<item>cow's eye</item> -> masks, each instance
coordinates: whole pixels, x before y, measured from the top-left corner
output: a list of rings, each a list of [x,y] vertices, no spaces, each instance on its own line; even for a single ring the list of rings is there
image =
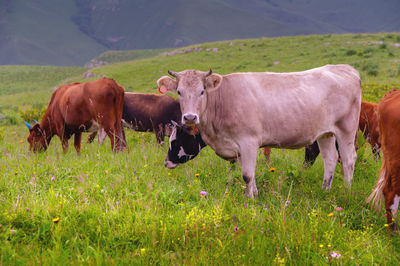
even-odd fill
[[[181,95],[181,93],[178,89],[177,93],[180,97]]]
[[[202,96],[204,94],[204,90],[202,90],[201,93]]]

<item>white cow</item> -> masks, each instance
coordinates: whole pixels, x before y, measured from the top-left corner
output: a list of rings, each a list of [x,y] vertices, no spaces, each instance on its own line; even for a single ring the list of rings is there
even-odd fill
[[[324,178],[322,188],[330,190],[338,156],[335,146],[335,138],[338,143],[343,167],[345,184],[350,188],[353,175],[356,156],[354,141],[358,129],[361,100],[361,85],[359,73],[350,65],[327,65],[303,72],[283,73],[261,72],[235,73],[222,75],[192,70],[186,70],[179,73],[168,71],[176,80],[164,75],[157,82],[160,89],[178,93],[182,114],[182,123],[187,125],[198,124],[203,140],[221,157],[228,160],[238,159],[242,167],[242,175],[246,185],[246,194],[253,198],[258,193],[254,179],[257,153],[259,147],[298,148],[311,144],[317,139],[324,162]]]

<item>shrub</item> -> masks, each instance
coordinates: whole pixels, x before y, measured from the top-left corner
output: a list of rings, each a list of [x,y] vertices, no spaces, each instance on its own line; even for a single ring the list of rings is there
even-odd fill
[[[382,49],[386,49],[387,47],[388,46],[384,43],[383,43],[379,45],[379,48]]]
[[[384,37],[387,39],[393,39],[394,37],[394,35],[392,34],[388,34]]]
[[[347,55],[345,56],[351,56],[357,54],[357,52],[355,50],[351,49],[349,50],[347,50],[345,54]]]
[[[0,127],[0,140],[1,142],[4,138],[5,127]]]
[[[1,114],[0,115],[0,124],[3,125],[14,125],[18,123],[18,118],[16,114],[12,112],[6,112]]]
[[[34,120],[35,120],[39,121],[43,115],[47,108],[45,107],[40,108],[32,107],[24,110],[20,110],[19,113],[22,119],[30,123]]]
[[[379,71],[379,67],[378,64],[372,62],[368,62],[363,64],[361,69],[365,72],[370,76],[378,76]]]

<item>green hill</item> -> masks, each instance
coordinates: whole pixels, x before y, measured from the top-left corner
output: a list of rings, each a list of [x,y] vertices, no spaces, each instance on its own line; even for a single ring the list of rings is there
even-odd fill
[[[89,79],[82,77],[88,69],[79,67],[2,66],[0,68],[0,115],[14,115],[14,121],[20,119],[18,111],[35,106],[46,106],[54,87],[64,83],[78,81],[83,82],[105,76],[113,78],[128,91],[149,92],[155,92],[156,80],[161,76],[167,74],[167,70],[179,71],[190,68],[204,70],[212,68],[214,72],[224,74],[234,72],[257,71],[267,71],[280,72],[305,70],[327,64],[347,63],[359,70],[363,81],[363,99],[368,101],[377,102],[390,89],[400,88],[399,78],[400,74],[400,34],[390,33],[372,34],[316,35],[238,40],[200,44],[172,50],[152,50],[110,51],[106,52],[96,59],[100,61],[115,62],[108,65],[89,69],[94,76]]]
[[[42,0],[29,1],[17,0],[3,0],[0,4],[0,64],[76,65],[82,65],[94,57],[107,50],[152,49],[180,47],[192,44],[223,40],[249,38],[307,34],[400,31],[398,12],[400,8],[400,2],[396,0],[379,1],[371,0],[336,1],[322,0],[206,0],[202,1],[188,0],[121,1],[107,0],[86,0],[82,1]]]

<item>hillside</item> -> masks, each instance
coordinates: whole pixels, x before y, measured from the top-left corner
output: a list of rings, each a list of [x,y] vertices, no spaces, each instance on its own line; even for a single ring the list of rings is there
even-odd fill
[[[347,63],[359,70],[362,78],[363,94],[363,99],[368,101],[377,102],[388,90],[400,88],[400,34],[388,33],[378,34],[358,34],[302,36],[252,39],[207,43],[170,50],[151,50],[107,51],[95,60],[109,62],[109,65],[94,68],[89,70],[94,76],[88,79],[82,76],[89,69],[78,67],[3,66],[0,67],[0,117],[12,117],[13,123],[22,122],[19,112],[28,108],[46,106],[54,87],[64,83],[79,81],[83,82],[105,76],[113,78],[128,91],[149,92],[155,92],[156,85],[155,81],[161,76],[167,74],[167,70],[179,71],[191,68],[205,70],[212,68],[214,72],[222,74],[234,72],[257,71],[267,71],[280,72],[305,70],[327,64]],[[0,123],[8,123],[6,119]]]
[[[272,150],[271,162],[267,165],[260,150],[255,176],[259,195],[254,200],[243,197],[244,187],[240,166],[231,164],[218,157],[210,147],[206,147],[196,159],[174,169],[164,168],[164,161],[169,145],[160,146],[156,142],[154,134],[126,131],[128,150],[122,153],[112,153],[109,139],[101,146],[86,143],[87,134],[83,134],[81,156],[75,153],[72,137],[69,142],[69,152],[63,153],[59,139],[53,138],[47,151],[35,154],[29,151],[27,140],[28,130],[23,123],[22,114],[32,113],[48,104],[54,87],[70,82],[94,80],[104,75],[114,79],[128,91],[156,92],[156,80],[170,70],[196,69],[213,71],[222,74],[238,71],[300,71],[326,64],[349,63],[359,70],[362,78],[363,100],[378,102],[383,95],[391,89],[400,88],[400,33],[320,35],[237,40],[205,43],[166,51],[155,50],[114,52],[102,54],[102,60],[121,61],[89,70],[94,76],[89,79],[82,77],[89,69],[76,67],[0,66],[0,265],[43,264],[48,265],[69,264],[162,265],[381,265],[400,265],[400,239],[398,233],[387,232],[386,218],[364,202],[375,186],[381,162],[373,158],[370,147],[359,133],[356,167],[351,191],[344,188],[342,167],[338,163],[330,192],[322,189],[323,162],[320,156],[310,169],[303,167],[304,150]]]
[[[223,40],[249,38],[307,34],[400,31],[399,12],[400,2],[393,0],[382,1],[368,0],[339,1],[319,0],[211,0],[197,1],[193,0],[147,1],[105,0],[63,1],[37,0],[33,1],[13,0],[5,0],[0,3],[0,64],[77,65],[82,65],[94,57],[107,50],[148,49],[180,47],[192,44]]]

